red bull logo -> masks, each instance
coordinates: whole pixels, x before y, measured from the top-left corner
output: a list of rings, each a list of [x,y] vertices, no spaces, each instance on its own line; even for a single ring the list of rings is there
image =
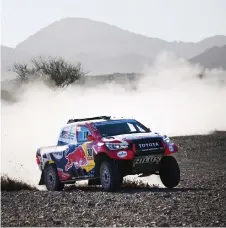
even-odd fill
[[[58,175],[60,179],[60,180],[65,181],[71,178],[71,175],[63,172],[63,169],[58,168],[57,171],[58,171]]]
[[[77,149],[67,155],[66,158],[68,161],[65,167],[65,170],[68,171],[73,165],[77,168],[81,167],[82,166],[86,166],[88,164],[86,158],[85,152],[82,146],[79,146]]]

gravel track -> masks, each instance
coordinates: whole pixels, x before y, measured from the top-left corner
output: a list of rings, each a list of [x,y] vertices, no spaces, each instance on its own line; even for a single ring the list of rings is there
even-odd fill
[[[154,187],[148,188],[131,187],[125,186],[119,192],[111,193],[104,192],[101,188],[86,186],[82,186],[74,188],[69,188],[62,192],[32,191],[2,192],[1,209],[1,220],[2,226],[49,226],[53,227],[60,226],[165,226],[226,226],[226,196],[225,192],[226,186],[226,132],[217,132],[212,135],[198,136],[174,137],[173,140],[180,145],[180,152],[174,156],[178,159],[181,169],[181,182],[178,187],[172,190]]]

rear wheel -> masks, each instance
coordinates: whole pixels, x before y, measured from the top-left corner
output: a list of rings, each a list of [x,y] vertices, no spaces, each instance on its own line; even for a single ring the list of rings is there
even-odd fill
[[[160,168],[159,172],[160,178],[162,182],[167,188],[171,188],[175,187],[179,184],[180,180],[180,169],[176,159],[172,156],[166,156],[164,157],[163,157],[160,163]]]
[[[103,161],[100,166],[100,179],[102,187],[107,191],[114,191],[120,188],[121,185],[123,180],[119,167],[117,163],[117,162],[106,160],[107,161]]]
[[[65,185],[61,182],[57,173],[57,171],[54,165],[47,165],[44,170],[44,175],[45,183],[47,190],[52,191],[59,191],[63,190],[64,186]]]

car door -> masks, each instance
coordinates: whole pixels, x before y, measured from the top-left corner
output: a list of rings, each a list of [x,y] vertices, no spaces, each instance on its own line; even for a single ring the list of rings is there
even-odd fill
[[[88,135],[91,135],[91,131],[90,130],[87,126],[83,125],[79,125],[81,126],[77,126],[76,132],[77,140],[78,144],[80,144],[81,148],[84,152],[86,161],[86,165],[82,166],[83,169],[85,169],[89,176],[92,177],[94,174],[94,170],[95,162],[94,164],[93,146],[93,142],[89,141],[88,140]]]

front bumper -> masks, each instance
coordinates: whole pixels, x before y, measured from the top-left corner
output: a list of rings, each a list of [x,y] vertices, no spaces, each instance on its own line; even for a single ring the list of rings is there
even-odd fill
[[[162,154],[153,154],[151,155],[135,157],[132,162],[133,164],[133,172],[134,174],[145,173],[151,173],[157,170],[158,170],[159,164],[161,160],[164,155]]]

